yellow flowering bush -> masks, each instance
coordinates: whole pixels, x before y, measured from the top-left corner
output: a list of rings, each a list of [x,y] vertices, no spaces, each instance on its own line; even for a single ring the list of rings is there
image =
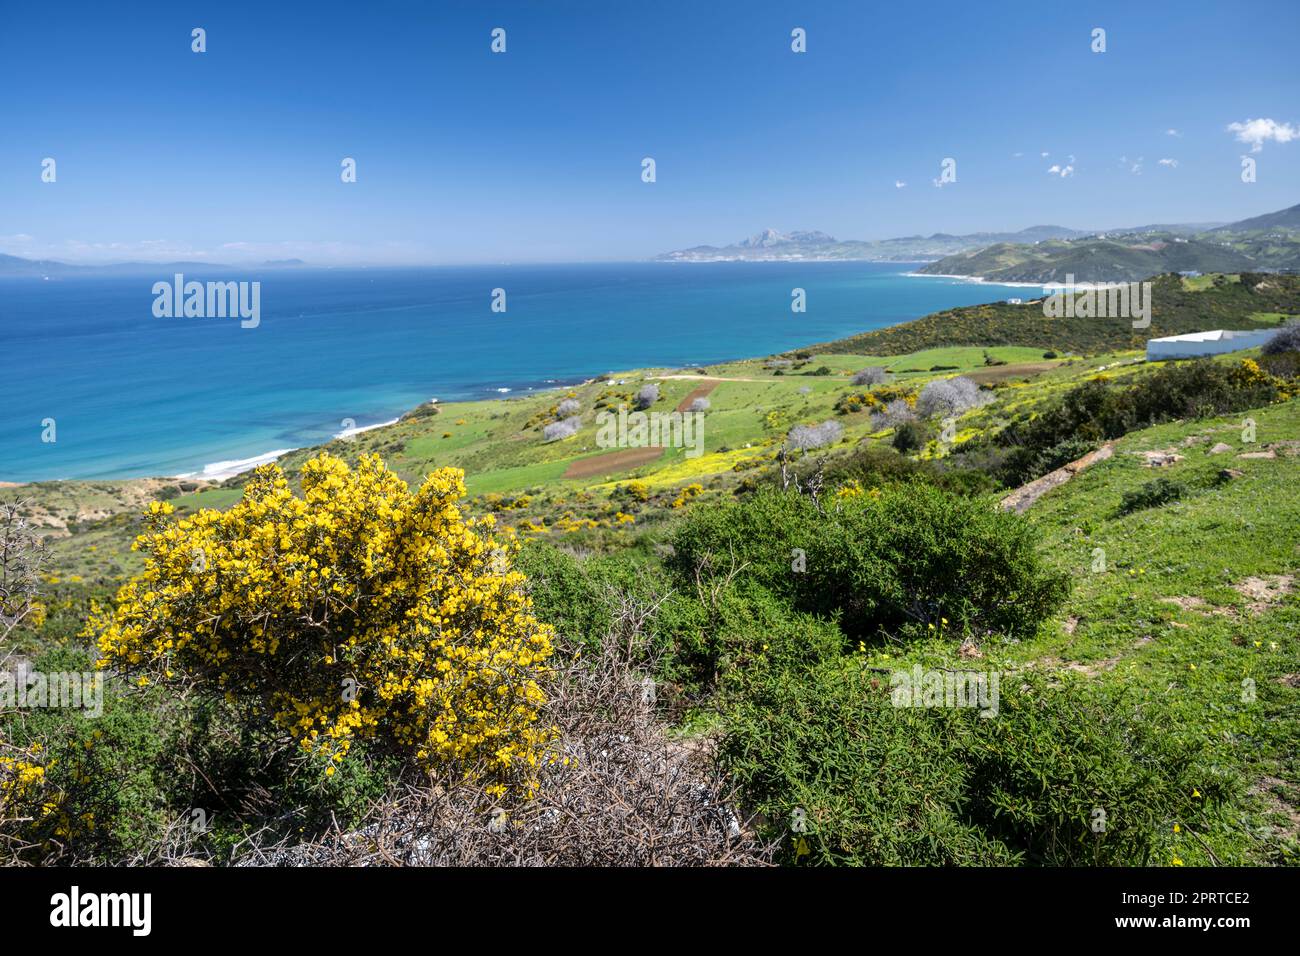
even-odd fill
[[[621,486],[623,491],[631,498],[636,501],[644,503],[650,499],[651,495],[651,491],[649,486],[646,482],[638,480],[632,480]]]
[[[62,796],[47,786],[46,767],[42,764],[43,753],[40,744],[33,744],[24,749],[8,747],[9,753],[0,752],[0,835],[7,837],[21,835],[25,838],[37,825],[59,809]]]
[[[8,811],[21,800],[39,790],[44,782],[45,770],[43,766],[26,758],[27,754],[16,757],[0,754],[0,818],[6,816]]]
[[[303,465],[299,498],[277,466],[263,466],[249,479],[241,500],[227,511],[205,510],[176,520],[168,503],[153,502],[146,515],[146,530],[132,546],[146,555],[145,571],[121,587],[112,610],[95,610],[86,629],[98,640],[102,666],[113,666],[143,682],[184,679],[217,691],[296,740],[305,751],[339,763],[358,739],[412,756],[425,768],[477,766],[501,777],[514,772],[530,782],[551,734],[537,720],[544,696],[538,682],[552,653],[552,630],[535,619],[522,574],[510,569],[517,546],[513,536],[494,538],[494,518],[466,519],[459,504],[465,493],[462,470],[445,467],[429,475],[416,494],[375,455],[362,457],[353,471],[339,459],[323,453]]]
[[[671,504],[671,508],[678,509],[683,507],[690,501],[702,493],[704,489],[702,485],[698,483],[692,483],[680,489],[678,495]]]

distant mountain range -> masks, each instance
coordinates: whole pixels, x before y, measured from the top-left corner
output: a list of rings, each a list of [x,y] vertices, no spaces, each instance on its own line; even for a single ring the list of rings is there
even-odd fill
[[[1191,232],[1160,226],[1029,244],[1002,243],[950,255],[916,270],[923,274],[981,277],[992,282],[1066,282],[1071,275],[1076,282],[1133,281],[1168,272],[1300,272],[1300,204],[1274,213]]]
[[[721,247],[706,245],[665,253],[654,258],[659,261],[783,261],[816,260],[918,261],[940,258],[958,252],[1003,242],[1026,243],[1081,236],[1085,233],[1059,226],[1039,225],[1013,233],[977,233],[961,236],[939,233],[928,236],[913,236],[881,240],[839,240],[822,231],[798,231],[783,233],[769,228],[731,245]]]
[[[135,261],[118,263],[87,265],[66,263],[55,260],[33,260],[0,253],[0,276],[24,276],[29,277],[62,276],[90,274],[146,274],[182,272],[186,270],[246,270],[250,268],[271,269],[295,268],[307,265],[300,259],[269,260],[254,266],[244,265],[234,266],[225,264],[200,261],[183,261],[156,263]]]
[[[1300,230],[1300,204],[1279,211],[1242,220],[1234,223],[1219,227],[1212,231],[1252,232],[1257,231],[1286,230]]]
[[[1039,225],[1011,233],[981,232],[962,235],[939,233],[880,240],[840,240],[821,231],[780,232],[770,228],[728,246],[703,245],[657,255],[655,260],[692,262],[857,260],[870,261],[936,261],[919,271],[935,274],[969,275],[1009,281],[1048,281],[1059,267],[1080,269],[1089,279],[1075,273],[1080,282],[1125,278],[1148,267],[1142,278],[1161,271],[1216,271],[1220,266],[1232,271],[1256,269],[1262,271],[1296,268],[1289,232],[1300,229],[1300,205],[1289,209],[1228,224],[1213,222],[1149,225],[1101,231],[1085,231],[1054,225]],[[1283,232],[1282,249],[1267,234]]]

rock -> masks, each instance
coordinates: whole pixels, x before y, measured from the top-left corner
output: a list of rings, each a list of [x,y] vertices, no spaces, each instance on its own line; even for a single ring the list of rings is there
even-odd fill
[[[1147,467],[1166,467],[1184,459],[1185,456],[1180,455],[1171,450],[1164,450],[1162,451],[1145,451],[1138,454],[1144,459],[1143,464]]]
[[[1243,453],[1236,456],[1241,459],[1274,459],[1277,457],[1275,452],[1271,449],[1263,451]]]
[[[999,507],[1003,510],[1022,514],[1039,498],[1048,491],[1071,480],[1077,473],[1101,461],[1109,459],[1113,455],[1114,442],[1108,442],[1100,448],[1017,489],[1000,501]]]
[[[1231,446],[1221,442],[1214,445],[1210,450],[1210,454],[1219,454],[1232,451],[1233,450]]]
[[[1244,472],[1234,469],[1226,468],[1219,470],[1218,475],[1219,479],[1225,481],[1232,480],[1238,478],[1244,477]]]

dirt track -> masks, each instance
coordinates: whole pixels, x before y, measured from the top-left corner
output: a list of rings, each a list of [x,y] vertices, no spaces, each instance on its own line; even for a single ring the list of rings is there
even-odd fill
[[[696,399],[706,397],[723,381],[717,378],[716,380],[706,380],[686,396],[677,406],[676,411],[681,412],[689,411],[691,403]]]
[[[583,478],[619,471],[625,471],[658,459],[665,449],[661,447],[642,447],[623,450],[576,461],[567,468],[562,477],[566,479]]]

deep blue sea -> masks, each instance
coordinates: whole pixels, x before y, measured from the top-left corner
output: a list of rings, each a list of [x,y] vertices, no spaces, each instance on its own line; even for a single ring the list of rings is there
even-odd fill
[[[688,366],[762,355],[885,326],[949,307],[1023,295],[1025,290],[948,279],[908,277],[909,265],[865,263],[644,263],[469,267],[387,270],[289,270],[185,272],[186,280],[261,281],[261,322],[257,328],[241,328],[238,318],[155,318],[153,282],[172,280],[172,270],[133,276],[0,279],[0,481],[127,477],[202,472],[206,466],[326,441],[352,421],[359,427],[389,420],[434,396],[442,401],[515,395],[637,366]],[[791,313],[791,289],[806,289],[807,312]],[[492,289],[505,289],[507,312],[490,311]],[[55,420],[55,442],[41,441],[46,418]]]

